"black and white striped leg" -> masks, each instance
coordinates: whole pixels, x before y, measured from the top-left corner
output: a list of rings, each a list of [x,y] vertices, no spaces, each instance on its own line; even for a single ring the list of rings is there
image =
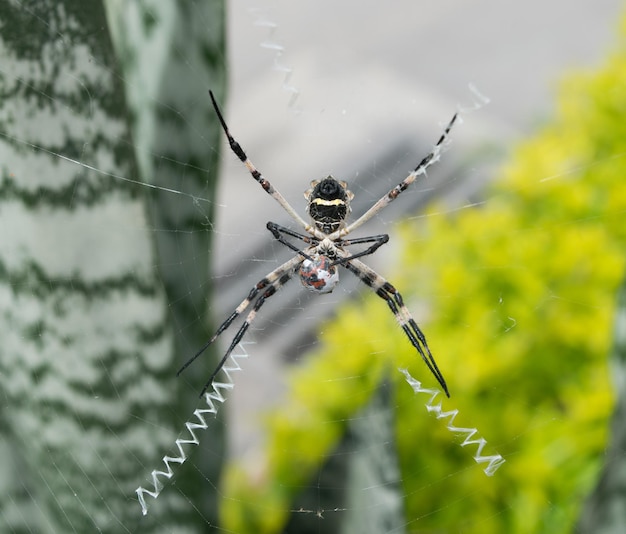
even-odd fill
[[[252,302],[262,290],[266,290],[255,304],[256,309],[258,305],[258,301],[263,297],[263,301],[268,297],[267,293],[271,291],[272,294],[292,277],[295,270],[303,260],[299,257],[294,257],[267,275],[252,288],[247,296],[232,313],[217,329],[213,335],[191,358],[186,361],[176,374],[177,377],[198,358],[233,322],[239,316],[248,309]],[[212,376],[211,381],[223,365],[230,353],[241,339],[243,332],[237,341],[232,345]],[[202,393],[206,391],[205,387]]]
[[[232,352],[242,339],[246,332],[253,322],[259,310],[268,298],[275,294],[277,290],[291,278],[291,274],[286,274],[273,285],[270,285],[258,298],[246,318],[244,322],[237,332],[230,345],[220,361],[218,365],[204,386],[200,394],[201,398],[210,386]]]
[[[394,200],[414,182],[419,175],[425,174],[427,169],[433,164],[438,161],[445,142],[449,136],[450,132],[459,116],[457,111],[453,116],[430,153],[424,157],[409,175],[402,181],[376,202],[367,212],[345,228],[337,232],[337,236],[349,234],[359,227],[387,206]]]
[[[239,159],[246,167],[252,176],[261,186],[265,191],[275,199],[296,222],[306,229],[311,228],[300,216],[287,201],[256,168],[247,156],[240,144],[234,138],[231,134],[219,107],[212,91],[209,91],[213,106],[220,123],[229,143],[231,149]]]
[[[424,335],[406,307],[400,294],[393,285],[369,267],[358,260],[354,260],[344,265],[369,287],[374,290],[379,297],[386,301],[397,321],[409,339],[441,386],[447,396],[450,396],[445,380],[438,367],[431,353]]]

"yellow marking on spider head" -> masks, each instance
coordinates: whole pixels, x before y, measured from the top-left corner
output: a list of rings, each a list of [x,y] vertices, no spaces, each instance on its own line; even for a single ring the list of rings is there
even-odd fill
[[[325,200],[326,199],[316,198],[312,200],[311,199],[311,203],[328,206],[333,206],[344,205],[345,201],[341,199]]]

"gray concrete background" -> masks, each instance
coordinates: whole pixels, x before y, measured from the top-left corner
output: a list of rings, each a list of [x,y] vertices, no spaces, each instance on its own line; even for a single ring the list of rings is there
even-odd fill
[[[531,133],[553,110],[555,89],[565,70],[597,65],[615,42],[621,3],[616,0],[584,1],[503,1],[499,0],[397,1],[352,0],[340,1],[237,0],[229,3],[229,31],[230,93],[226,116],[232,132],[261,171],[304,217],[304,192],[310,181],[330,173],[348,182],[356,196],[353,216],[357,216],[391,187],[400,181],[430,148],[458,106],[470,106],[475,100],[467,85],[473,83],[492,103],[475,112],[465,114],[440,165],[431,168],[427,181],[417,183],[371,223],[359,230],[359,236],[392,231],[391,223],[399,217],[415,213],[431,196],[444,195],[452,209],[478,197],[482,184],[493,177],[494,157],[481,161],[473,158],[482,147],[497,147],[504,154],[513,141]],[[254,466],[259,436],[258,414],[281,398],[284,364],[301,360],[316,343],[310,333],[322,317],[331,317],[341,300],[354,295],[357,285],[345,271],[339,289],[327,296],[308,295],[295,279],[265,305],[248,339],[256,341],[229,401],[231,450]],[[259,188],[225,146],[217,214],[216,243],[213,256],[218,290],[212,315],[219,321],[235,307],[262,276],[290,257],[290,251],[272,243],[264,224],[269,220],[289,225],[280,207]],[[393,241],[367,262],[384,274],[394,269],[395,259]],[[221,341],[224,348],[236,331],[232,326]],[[442,373],[451,362],[436,354]],[[300,91],[294,102],[286,83]]]

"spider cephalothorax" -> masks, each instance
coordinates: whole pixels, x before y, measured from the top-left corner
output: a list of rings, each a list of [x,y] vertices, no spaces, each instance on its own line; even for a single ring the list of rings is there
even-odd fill
[[[181,367],[179,374],[199,356],[245,311],[249,310],[247,316],[215,370],[205,385],[202,394],[209,387],[233,350],[242,339],[264,302],[296,274],[306,288],[319,294],[331,292],[339,281],[338,271],[340,266],[353,273],[378,296],[385,301],[412,345],[416,350],[448,396],[447,385],[434,360],[423,333],[406,307],[400,294],[393,285],[359,259],[373,253],[388,241],[389,236],[385,234],[345,239],[348,235],[374,216],[395,199],[437,160],[450,131],[457,118],[455,114],[432,150],[414,169],[406,178],[388,192],[355,221],[346,226],[345,219],[350,212],[350,205],[353,195],[347,188],[347,184],[330,176],[322,180],[313,181],[305,194],[308,203],[307,208],[314,224],[307,223],[286,200],[256,168],[248,158],[243,149],[230,133],[212,92],[211,98],[215,111],[232,150],[263,189],[276,200],[305,233],[301,233],[272,222],[267,222],[267,227],[276,240],[294,252],[294,256],[268,274],[253,287],[248,295],[222,324],[202,348]],[[357,252],[352,252],[347,249],[356,245],[368,245]],[[293,240],[298,240],[305,245],[294,244]]]
[[[338,181],[330,175],[322,180],[315,180],[311,182],[311,188],[306,191],[304,195],[307,200],[307,210],[314,222],[317,228],[326,234],[330,234],[339,229],[344,223],[346,216],[351,212],[350,202],[354,196],[352,192],[347,189],[347,183],[343,181]]]

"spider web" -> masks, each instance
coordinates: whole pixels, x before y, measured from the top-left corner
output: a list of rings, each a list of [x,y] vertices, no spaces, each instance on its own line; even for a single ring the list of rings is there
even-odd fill
[[[570,3],[502,5],[495,1],[425,5],[404,1],[390,9],[375,2],[351,1],[340,6],[326,2],[248,1],[228,5],[230,89],[227,118],[233,133],[268,179],[304,215],[302,195],[310,180],[329,174],[348,181],[354,194],[353,215],[358,216],[407,173],[436,140],[442,127],[459,106],[471,107],[473,97],[467,81],[474,81],[493,103],[470,115],[452,133],[452,143],[424,182],[417,183],[364,228],[363,234],[391,233],[392,241],[366,262],[392,280],[400,259],[394,222],[419,212],[429,200],[438,199],[448,214],[499,201],[496,195],[484,197],[480,194],[509,143],[532,130],[533,120],[552,109],[550,87],[563,67],[594,62],[606,50],[611,19],[618,12],[618,2],[605,2],[593,7],[593,18],[582,10],[574,14],[572,25],[562,25],[561,12],[573,12]],[[85,512],[101,530],[125,532],[176,531],[171,522],[158,515],[155,523],[141,523],[142,512],[152,516],[170,491],[180,499],[162,506],[169,513],[200,516],[199,524],[210,528],[202,505],[183,483],[188,473],[200,474],[207,491],[229,499],[219,480],[207,477],[203,457],[216,455],[240,464],[250,476],[262,479],[262,452],[265,441],[263,418],[269,409],[285,402],[287,373],[318,348],[317,328],[348,301],[362,302],[358,282],[345,271],[338,290],[321,298],[304,292],[294,279],[264,306],[253,328],[228,363],[226,379],[195,405],[159,407],[150,419],[133,421],[136,436],[120,431],[113,419],[106,431],[130,457],[138,446],[153,449],[143,462],[145,477],[134,481],[119,480],[120,491],[137,512],[137,524],[124,524],[109,503]],[[273,242],[264,227],[267,220],[290,226],[289,220],[225,148],[217,199],[186,189],[184,180],[174,179],[170,185],[140,183],[132,174],[109,173],[105,164],[95,166],[55,149],[50,151],[60,163],[82,167],[114,182],[125,181],[140,195],[148,188],[191,205],[205,218],[212,238],[211,263],[215,295],[208,312],[215,322],[228,315],[259,279],[286,259],[290,253]],[[440,405],[436,393],[412,370],[400,372],[405,386],[414,390],[415,418],[428,419],[433,433],[444,432],[465,460],[465,469],[444,475],[452,480],[462,480],[465,470],[477,469],[495,477],[504,467],[488,427],[475,428],[464,416],[461,396]],[[63,464],[52,469],[42,468],[24,486],[23,498],[4,505],[0,525],[20,524],[11,514],[32,512],[51,528],[37,499],[43,486],[54,496],[64,476]],[[359,501],[323,502],[286,509],[286,514],[311,516],[312,532],[352,532],[341,520],[353,517]],[[348,423],[361,424],[374,440],[372,451],[385,450],[387,435],[375,435],[393,416],[394,408],[384,390],[367,410],[354,414]],[[455,501],[385,529],[389,532],[421,532],[420,521],[431,515],[450,514],[458,531],[478,532],[484,518],[455,516]],[[366,445],[329,452],[326,461],[368,461]],[[212,443],[213,412],[219,412],[227,432],[227,452]],[[205,253],[172,258],[181,263],[180,273],[205,269]],[[98,231],[110,237],[133,230],[132,219]],[[3,441],[3,459],[13,463],[16,444],[8,431]],[[466,495],[493,492],[489,476],[467,491]],[[302,489],[322,494],[326,483],[319,474]],[[440,370],[463,362],[436,353]],[[385,466],[391,488],[401,476],[395,465]],[[182,76],[197,77],[197,68],[183,58]],[[167,426],[165,436],[151,443],[150,430]],[[425,481],[421,491],[442,487],[445,479]],[[188,275],[189,295],[205,290]],[[36,433],[44,429],[29,427],[28,414],[18,412],[25,429]],[[94,459],[101,473],[111,471],[103,457]],[[193,373],[209,374],[208,366],[199,360]],[[87,476],[87,491],[97,490],[98,480]],[[19,470],[9,464],[3,467],[12,481]],[[179,335],[199,325],[174,325]],[[235,330],[231,328],[220,341],[223,350]],[[394,508],[380,492],[380,509]],[[152,237],[173,229],[149,227]],[[520,436],[532,422],[531,415],[520,424]],[[367,493],[369,481],[365,477],[355,482]],[[196,347],[189,347],[175,362],[183,362]],[[411,306],[418,322],[428,314]],[[198,309],[196,323],[206,321],[205,310]],[[187,163],[171,162],[184,175]],[[559,503],[546,500],[544,504],[558,512]],[[183,384],[195,387],[194,379],[183,376]],[[48,407],[53,420],[56,402],[50,400]],[[27,150],[48,150],[22,142]],[[33,16],[27,4],[23,4],[24,17]],[[82,421],[82,408],[76,405],[76,418]],[[496,514],[515,504],[504,502]],[[197,140],[205,141],[204,132],[196,131]],[[148,343],[136,351],[154,350]],[[73,524],[74,531],[82,531],[84,525]],[[153,155],[165,162],[167,153]]]

